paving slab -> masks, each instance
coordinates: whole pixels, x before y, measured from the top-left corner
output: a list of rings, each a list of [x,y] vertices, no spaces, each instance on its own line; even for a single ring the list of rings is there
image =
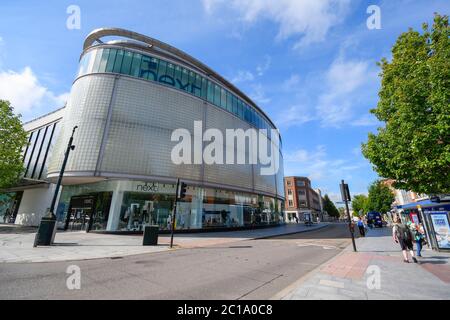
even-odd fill
[[[371,229],[366,238],[357,238],[357,246],[358,252],[353,252],[352,246],[348,246],[345,250],[303,278],[298,280],[293,287],[289,287],[289,292],[285,290],[274,296],[274,299],[333,299],[344,300],[348,299],[367,300],[377,300],[381,299],[396,300],[450,299],[450,253],[433,251],[426,247],[422,253],[423,257],[419,259],[419,263],[404,263],[399,245],[392,241],[391,228]]]

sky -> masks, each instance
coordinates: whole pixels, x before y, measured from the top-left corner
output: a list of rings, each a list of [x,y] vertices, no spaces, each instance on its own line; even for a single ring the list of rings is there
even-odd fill
[[[441,0],[398,0],[382,1],[342,0],[149,0],[44,1],[1,0],[0,5],[0,99],[9,99],[25,121],[39,116],[63,106],[75,76],[84,39],[92,30],[102,27],[118,27],[132,30],[155,38],[181,49],[204,63],[233,83],[250,97],[265,111],[278,127],[282,136],[285,174],[307,176],[312,180],[312,186],[320,189],[335,201],[339,200],[339,184],[342,178],[349,183],[351,194],[367,194],[368,185],[378,178],[371,165],[361,154],[361,144],[367,140],[367,135],[382,125],[368,111],[376,106],[380,83],[378,63],[383,57],[390,59],[390,51],[398,36],[410,28],[420,30],[424,22],[431,23],[435,12],[449,15],[450,2]],[[67,28],[72,13],[67,10],[72,4],[80,8],[80,28]],[[373,22],[374,12],[371,6],[379,7],[379,26],[370,29],[366,21]]]

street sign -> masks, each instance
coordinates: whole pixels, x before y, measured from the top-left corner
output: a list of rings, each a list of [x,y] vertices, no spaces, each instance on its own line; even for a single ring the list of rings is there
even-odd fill
[[[348,184],[342,183],[340,186],[342,200],[345,202],[346,201],[351,201],[351,198],[349,189]]]
[[[354,224],[350,216],[350,212],[349,208],[348,203],[351,199],[349,188],[347,184],[342,179],[340,186],[341,193],[342,199],[345,204],[346,211],[347,215],[347,219],[349,224],[349,228],[351,236],[354,253],[355,252],[357,251],[356,246],[354,234]]]

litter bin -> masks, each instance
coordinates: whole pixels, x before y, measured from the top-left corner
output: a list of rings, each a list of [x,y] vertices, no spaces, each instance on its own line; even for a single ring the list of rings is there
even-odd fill
[[[41,220],[35,239],[34,247],[41,245],[42,246],[47,246],[51,245],[54,230],[56,222],[56,217],[43,217]]]
[[[157,225],[154,225],[150,226],[145,226],[144,231],[143,242],[143,246],[157,246],[158,244],[158,240],[159,226]]]

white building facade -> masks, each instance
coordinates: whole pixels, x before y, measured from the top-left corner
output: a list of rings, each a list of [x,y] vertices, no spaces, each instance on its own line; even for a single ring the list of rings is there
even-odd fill
[[[228,129],[276,129],[275,125],[259,107],[237,88],[201,62],[179,50],[152,38],[122,29],[100,29],[91,33],[86,39],[80,61],[80,67],[65,108],[61,110],[60,127],[44,179],[48,187],[45,196],[29,194],[29,198],[40,197],[47,204],[35,209],[19,210],[18,221],[33,220],[30,224],[36,224],[40,215],[35,213],[35,218],[28,218],[30,211],[45,212],[52,189],[52,183],[56,183],[63,160],[65,148],[74,127],[78,126],[74,139],[75,150],[71,152],[64,176],[63,185],[56,212],[59,227],[68,230],[86,230],[104,232],[128,232],[141,231],[145,225],[156,224],[168,230],[175,196],[175,187],[177,178],[188,184],[187,197],[178,203],[176,230],[221,229],[276,225],[283,221],[284,194],[283,181],[283,158],[280,145],[268,134],[269,150],[276,150],[280,160],[280,169],[272,175],[262,175],[260,164],[174,164],[170,155],[177,142],[170,140],[174,130],[182,128],[194,133],[194,122],[202,122],[204,131],[213,128],[223,132]],[[101,41],[105,36],[118,38],[107,42]],[[240,150],[232,148],[238,157]]]

